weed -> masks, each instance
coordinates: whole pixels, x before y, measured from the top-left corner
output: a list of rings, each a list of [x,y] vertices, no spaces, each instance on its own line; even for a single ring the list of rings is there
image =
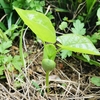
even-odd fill
[[[3,33],[1,29],[0,31],[0,74],[4,79],[5,77],[4,73],[7,69],[7,71],[12,72],[16,69],[17,70],[20,72],[23,70],[21,70],[22,62],[20,56],[16,55],[14,57],[9,54],[10,50],[9,49],[12,45],[12,41],[7,38],[6,34]]]
[[[96,55],[100,55],[100,54],[93,44],[92,43],[87,37],[79,35],[80,34],[68,34],[57,37],[57,41],[59,41],[59,44],[56,45],[60,47],[59,48],[57,51],[54,44],[46,44],[46,42],[53,43],[57,42],[56,41],[55,29],[54,28],[51,22],[44,14],[31,10],[24,10],[14,7],[17,12],[24,22],[37,36],[38,37],[43,41],[44,47],[43,57],[42,64],[43,67],[46,72],[46,81],[47,91],[49,94],[49,73],[53,70],[55,66],[55,62],[54,62],[56,55],[56,53],[62,50],[70,50],[70,51],[82,53]],[[82,23],[80,29],[83,29],[83,25]],[[83,35],[85,31],[85,30],[83,30],[82,33]],[[80,23],[79,19],[78,22],[75,23]],[[76,25],[75,27],[77,28]]]

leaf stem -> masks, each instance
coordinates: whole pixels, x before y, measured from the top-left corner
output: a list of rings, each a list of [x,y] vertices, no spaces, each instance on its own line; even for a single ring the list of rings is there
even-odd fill
[[[58,48],[57,52],[56,50],[57,53],[61,51],[62,49],[63,48]]]
[[[47,71],[46,74],[46,81],[47,93],[49,93],[49,71]]]

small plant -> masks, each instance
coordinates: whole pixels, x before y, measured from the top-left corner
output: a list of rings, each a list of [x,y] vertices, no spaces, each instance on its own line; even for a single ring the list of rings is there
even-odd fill
[[[9,54],[10,50],[8,50],[12,45],[12,41],[7,38],[6,34],[1,31],[3,30],[0,30],[0,73],[1,77],[0,78],[5,78],[4,74],[5,70],[8,70],[10,72],[14,71],[15,69],[19,71],[20,73],[22,71],[20,66],[22,66],[22,62],[20,58],[20,56],[16,55],[14,57]]]
[[[14,8],[17,12],[26,25],[35,33],[37,37],[41,39],[44,45],[43,55],[42,66],[43,68],[46,72],[46,81],[47,91],[49,94],[49,73],[54,69],[56,65],[55,60],[54,62],[57,52],[58,52],[62,50],[68,50],[70,51],[82,53],[96,55],[100,55],[100,54],[93,44],[92,43],[87,37],[77,34],[67,34],[60,36],[57,37],[57,41],[60,42],[56,45],[59,47],[57,50],[54,44],[52,44],[56,42],[56,37],[55,30],[51,22],[48,17],[47,17],[43,14],[35,11],[33,10],[24,10],[14,7]],[[83,29],[81,34],[84,34],[85,29],[84,31]],[[80,29],[84,27],[83,23]],[[46,44],[47,41],[50,44]],[[75,23],[80,23],[79,21]]]
[[[49,94],[49,74],[56,66],[56,64],[54,60],[55,60],[56,55],[57,51],[54,45],[52,44],[44,44],[43,58],[42,62],[42,66],[46,73],[46,81],[47,91]]]

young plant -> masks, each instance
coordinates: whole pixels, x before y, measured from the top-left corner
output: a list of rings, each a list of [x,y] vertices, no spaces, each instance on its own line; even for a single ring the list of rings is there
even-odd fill
[[[10,72],[14,71],[15,69],[19,71],[20,73],[22,71],[20,66],[22,66],[22,62],[20,58],[20,56],[16,55],[14,57],[9,54],[10,50],[7,49],[10,48],[12,45],[12,41],[8,39],[5,33],[1,30],[0,31],[0,76],[1,74],[0,78],[5,78],[4,73],[5,70],[8,70]]]
[[[43,58],[42,62],[42,66],[43,68],[46,72],[46,80],[47,92],[49,92],[49,73],[55,68],[56,64],[54,60],[55,60],[56,54],[57,53],[56,48],[53,44],[44,44]]]
[[[59,44],[56,45],[59,46],[58,50],[56,50],[56,48],[54,44],[52,44],[56,42],[56,37],[55,30],[51,22],[48,17],[47,17],[43,14],[35,11],[33,10],[24,10],[14,7],[17,12],[26,25],[36,34],[36,36],[42,40],[44,45],[43,57],[42,64],[43,69],[46,71],[46,81],[47,91],[49,94],[49,75],[50,71],[52,71],[55,67],[56,65],[54,61],[56,56],[56,53],[62,50],[68,50],[70,51],[82,53],[96,55],[100,55],[100,53],[98,51],[89,39],[84,36],[82,36],[78,34],[68,34],[57,37],[57,41],[59,41]],[[47,41],[50,44],[46,44]]]

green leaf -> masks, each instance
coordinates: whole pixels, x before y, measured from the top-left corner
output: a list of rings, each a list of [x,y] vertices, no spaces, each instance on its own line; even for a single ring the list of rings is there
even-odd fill
[[[24,7],[25,4],[26,6],[26,2],[25,1],[27,0],[14,0],[12,4],[17,7],[20,8]],[[27,1],[27,3],[28,3],[28,2]],[[24,5],[23,6],[23,4],[24,4]]]
[[[16,55],[16,57],[15,55],[12,61],[12,63],[16,69],[20,72],[21,72],[21,68],[22,64],[20,57],[21,56]]]
[[[65,59],[68,55],[68,57],[72,56],[72,51],[66,50],[61,50],[61,54],[60,54],[62,59]]]
[[[1,37],[4,41],[8,41],[9,40],[6,35],[6,33],[5,35],[1,29],[0,30],[0,39]]]
[[[99,25],[100,25],[100,20],[96,22],[97,27]]]
[[[78,59],[88,63],[91,65],[93,65],[99,67],[100,67],[100,63],[97,61],[90,59],[90,61],[89,61],[83,57],[79,55],[74,55],[73,53],[73,57],[76,57]]]
[[[4,56],[3,63],[4,64],[6,64],[7,62],[7,64],[11,62],[13,58],[12,57],[11,55],[8,56],[4,55],[6,56],[2,55]]]
[[[0,66],[0,75],[3,75],[4,70],[5,70],[4,66]]]
[[[15,88],[20,88],[23,84],[23,82],[19,81],[14,81],[13,85],[14,85]]]
[[[100,7],[97,11],[97,15],[99,21],[100,19]]]
[[[43,14],[35,11],[33,10],[24,10],[14,7],[17,12],[24,22],[37,36],[38,37],[42,40],[48,42],[55,43],[56,41],[55,29],[54,28],[51,22],[48,17],[47,17]]]
[[[33,81],[32,80],[32,84],[37,90],[38,88],[38,90],[41,94],[41,89],[37,82]]]
[[[100,33],[99,32],[97,33],[92,34],[92,36],[88,35],[86,37],[92,41],[92,43],[96,44],[99,39],[100,41]]]
[[[82,54],[83,57],[89,62],[90,62],[90,58],[89,55],[85,54]]]
[[[53,12],[49,12],[45,15],[51,20],[55,18],[54,17],[52,13]]]
[[[9,50],[6,49],[9,48],[11,45],[12,47],[12,41],[10,41],[4,42],[6,41],[2,42],[2,44],[0,44],[0,53],[7,53]]]
[[[95,76],[91,78],[91,81],[94,85],[99,86],[100,86],[100,77]]]
[[[58,12],[68,12],[68,10],[60,8],[55,8],[55,11]]]
[[[87,13],[90,14],[94,5],[95,4],[97,0],[86,0]]]
[[[60,29],[63,30],[66,28],[67,28],[67,22],[62,22],[59,26]]]
[[[72,51],[76,52],[89,54],[96,55],[100,55],[100,53],[98,51],[89,39],[83,36],[76,34],[65,34],[67,35],[60,36],[56,39],[62,44],[56,44],[63,49]]]
[[[81,23],[80,20],[76,20],[73,24],[74,28],[71,28],[73,33],[76,34],[84,35],[86,33],[86,29],[84,27],[84,23]]]
[[[14,24],[7,30],[6,30],[4,34],[6,34],[10,36],[11,37],[12,36],[14,32],[18,27],[15,23],[15,26]]]
[[[56,47],[52,44],[45,44],[43,54],[43,58],[48,58],[52,60],[54,60],[56,56]]]
[[[6,3],[4,0],[0,0],[0,4],[2,7],[5,13],[5,14],[9,14],[12,10],[11,9],[11,5],[10,7],[9,3]]]
[[[11,27],[3,33],[5,34],[3,35],[8,35],[12,41],[13,40],[14,40],[15,37],[19,35],[19,31],[18,33],[15,33],[15,29],[16,31],[18,27],[16,24],[14,25],[15,24],[11,25]]]
[[[3,22],[0,22],[0,28],[5,31],[7,30],[7,29]]]

